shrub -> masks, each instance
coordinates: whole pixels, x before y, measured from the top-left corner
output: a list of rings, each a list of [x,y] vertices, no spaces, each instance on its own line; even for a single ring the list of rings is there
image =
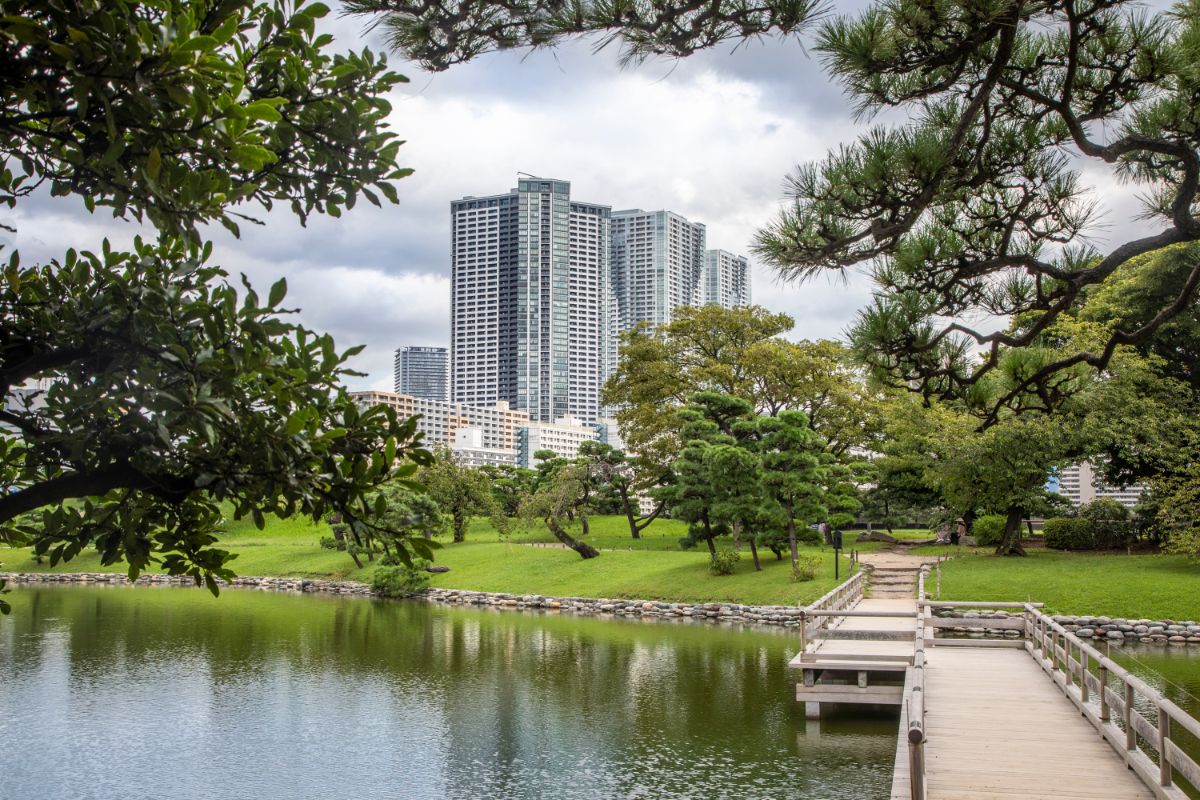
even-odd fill
[[[1058,517],[1047,519],[1044,524],[1043,531],[1046,547],[1063,550],[1083,550],[1094,549],[1098,546],[1094,530],[1094,523],[1086,519]]]
[[[801,557],[793,569],[792,578],[792,582],[805,582],[815,579],[820,560],[812,556]]]
[[[423,559],[413,559],[413,567],[403,566],[381,566],[376,569],[371,581],[371,592],[384,597],[406,597],[417,593],[427,588],[430,581],[430,574],[424,569],[431,563]]]
[[[340,540],[332,536],[321,536],[318,544],[323,548],[328,549],[342,551],[346,550],[346,545],[344,539]]]
[[[1122,547],[1136,537],[1136,526],[1130,518],[1130,510],[1113,498],[1100,497],[1080,507],[1078,517],[1091,522],[1096,548],[1111,548]]]
[[[709,571],[714,575],[730,575],[735,571],[736,565],[741,559],[740,553],[732,550],[720,550],[710,557]]]
[[[1130,517],[1130,512],[1123,504],[1113,498],[1105,497],[1099,497],[1080,507],[1076,516],[1093,521],[1127,521]]]
[[[678,541],[678,545],[681,550],[690,550],[695,548],[697,543],[695,539],[689,535],[688,536],[680,537]]]
[[[1005,516],[994,514],[978,517],[972,527],[972,532],[978,546],[998,546],[1003,538],[1004,529],[1007,521]]]

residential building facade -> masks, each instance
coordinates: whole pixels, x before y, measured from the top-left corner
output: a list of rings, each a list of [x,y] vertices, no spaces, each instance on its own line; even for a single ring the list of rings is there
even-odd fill
[[[483,429],[476,427],[464,427],[456,430],[449,448],[461,464],[470,467],[516,465],[517,450],[484,446]]]
[[[466,198],[451,203],[451,400],[464,404],[487,405],[504,400],[536,421],[549,421],[568,414],[593,422],[597,417],[604,364],[607,306],[609,302],[609,206],[572,201],[568,181],[523,177],[509,194]]]
[[[721,249],[711,249],[706,251],[702,299],[702,303],[716,305],[726,308],[735,308],[751,305],[751,292],[749,262],[746,257],[737,255]]]
[[[1046,488],[1059,494],[1076,506],[1086,504],[1100,497],[1112,498],[1129,508],[1135,507],[1145,489],[1143,485],[1138,484],[1122,487],[1108,486],[1098,477],[1092,464],[1087,461],[1060,469]]]
[[[361,405],[366,407],[378,404],[388,405],[405,417],[420,415],[416,428],[424,434],[425,446],[452,445],[457,431],[467,427],[479,430],[479,448],[515,451],[519,430],[530,422],[527,413],[511,409],[506,401],[499,401],[490,406],[474,406],[465,404],[431,400],[393,392],[373,391],[351,392],[351,396]]]
[[[433,347],[406,346],[396,349],[394,359],[394,392],[426,399],[446,402],[449,398],[449,352],[447,348]]]
[[[569,414],[551,423],[532,421],[518,431],[517,444],[517,465],[529,468],[536,467],[534,456],[538,451],[547,450],[562,458],[575,458],[578,454],[579,448],[584,442],[597,440],[597,427]]]

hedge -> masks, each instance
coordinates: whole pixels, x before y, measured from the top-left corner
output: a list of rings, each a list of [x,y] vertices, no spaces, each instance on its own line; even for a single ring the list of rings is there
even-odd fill
[[[1088,520],[1077,518],[1058,517],[1045,519],[1043,533],[1046,547],[1061,550],[1085,550],[1096,549],[1097,543],[1094,531],[1094,523]]]

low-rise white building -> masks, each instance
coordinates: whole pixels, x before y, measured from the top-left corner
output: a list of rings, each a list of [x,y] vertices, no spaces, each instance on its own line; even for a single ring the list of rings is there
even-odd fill
[[[351,392],[351,397],[362,407],[380,404],[391,406],[403,417],[421,415],[416,426],[425,436],[425,446],[452,445],[456,431],[463,428],[474,428],[480,431],[481,447],[485,449],[515,450],[518,430],[529,422],[529,414],[511,409],[506,401],[500,401],[491,406],[477,406],[420,398],[394,392],[372,391]]]
[[[1100,497],[1113,498],[1130,509],[1138,503],[1145,488],[1142,484],[1135,484],[1124,487],[1114,487],[1104,484],[1096,474],[1093,465],[1087,461],[1061,469],[1057,475],[1057,487],[1052,479],[1049,488],[1067,499],[1075,506],[1086,504]]]
[[[465,427],[456,430],[450,448],[460,463],[469,467],[516,465],[518,451],[514,448],[509,449],[488,447],[484,445],[483,430],[477,427]]]
[[[517,442],[517,464],[530,469],[535,466],[534,454],[542,450],[547,450],[562,458],[575,458],[578,454],[579,448],[584,442],[597,440],[597,426],[584,423],[572,415],[566,415],[551,423],[539,422],[531,422],[518,431]]]

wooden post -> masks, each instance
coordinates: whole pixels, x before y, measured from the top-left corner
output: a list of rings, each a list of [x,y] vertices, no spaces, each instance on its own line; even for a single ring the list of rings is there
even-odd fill
[[[1110,721],[1111,715],[1110,707],[1107,695],[1109,671],[1106,665],[1102,662],[1099,669],[1100,699],[1100,721],[1105,722]]]
[[[1170,719],[1160,703],[1156,703],[1157,717],[1157,737],[1156,748],[1159,754],[1160,786],[1167,787],[1172,786],[1172,769],[1167,754],[1166,745],[1170,732]]]
[[[1136,750],[1136,732],[1132,724],[1132,720],[1135,692],[1131,683],[1127,680],[1125,684],[1123,720],[1125,725],[1126,739],[1126,750],[1132,752]]]
[[[909,747],[909,764],[911,796],[912,800],[925,800],[925,774],[923,747],[924,741],[914,744],[910,742]]]
[[[800,638],[801,651],[802,655],[806,650],[806,614],[804,610],[800,610]]]
[[[1089,701],[1089,694],[1088,679],[1090,671],[1089,666],[1089,658],[1087,652],[1080,646],[1081,684],[1080,688],[1081,696],[1081,702],[1085,704]]]

